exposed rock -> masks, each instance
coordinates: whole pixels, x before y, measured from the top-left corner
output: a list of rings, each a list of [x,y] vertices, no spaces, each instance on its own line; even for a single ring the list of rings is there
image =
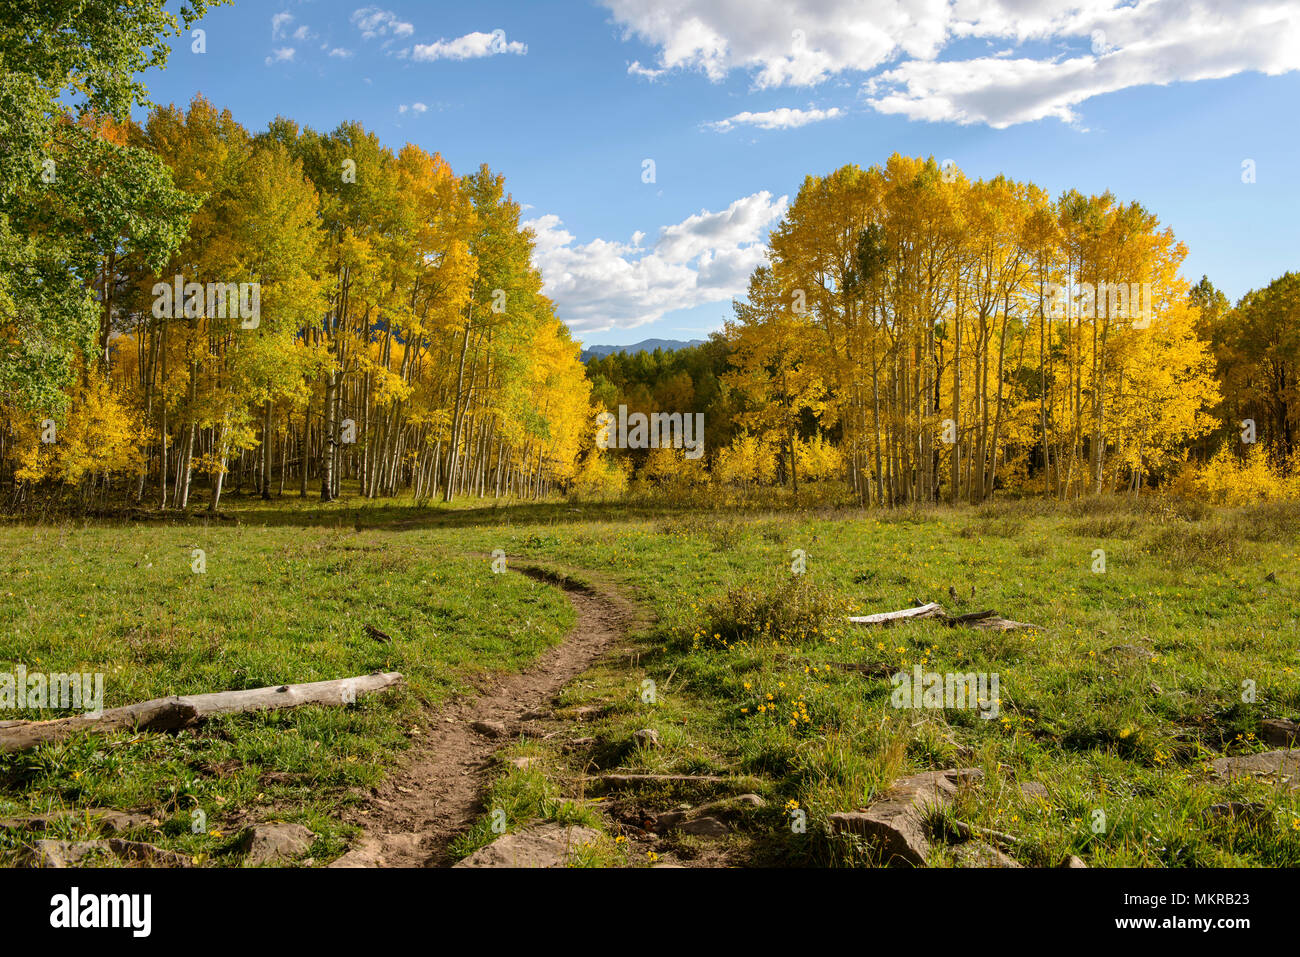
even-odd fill
[[[935,810],[949,805],[962,786],[976,783],[984,777],[980,769],[969,768],[927,772],[900,779],[878,801],[865,811],[832,813],[829,817],[834,830],[864,835],[879,846],[884,864],[892,863],[896,859],[918,866],[924,866],[930,845],[926,829],[926,817]]]
[[[247,853],[246,864],[259,865],[279,860],[292,860],[306,852],[317,836],[303,825],[292,823],[257,824],[245,831],[241,838],[241,846]]]
[[[1045,800],[1049,798],[1049,791],[1042,783],[1032,782],[1024,782],[1020,784],[1020,790],[1025,797],[1031,799],[1041,799]]]
[[[1300,749],[1272,751],[1217,759],[1210,764],[1216,775],[1230,779],[1236,777],[1275,777],[1285,785],[1288,791],[1300,790]]]
[[[502,835],[455,865],[455,867],[476,868],[546,868],[566,866],[575,849],[585,843],[593,842],[600,837],[600,832],[590,828],[548,823],[519,832]]]
[[[1087,869],[1087,864],[1079,857],[1075,855],[1069,855],[1061,866],[1067,869]]]
[[[331,868],[374,868],[387,866],[387,861],[393,858],[404,860],[418,858],[421,844],[424,836],[418,833],[399,833],[395,834],[385,834],[378,837],[363,837],[357,845],[327,866]]]
[[[681,824],[687,817],[686,813],[682,811],[667,811],[654,816],[649,822],[647,829],[659,834],[666,833]]]
[[[596,738],[587,736],[572,739],[566,743],[565,748],[571,750],[577,750],[592,747],[596,742]]]
[[[543,709],[531,709],[520,715],[520,721],[531,721],[544,720],[551,717],[551,712]]]
[[[972,842],[960,845],[954,850],[956,866],[966,868],[974,867],[983,868],[1022,868],[1021,864],[1007,854],[993,846],[978,842]]]
[[[1286,748],[1295,748],[1300,746],[1300,722],[1286,719],[1267,719],[1262,722],[1261,729],[1261,737],[1266,743]]]
[[[660,739],[656,730],[647,728],[636,731],[632,736],[638,747],[652,749],[660,747]]]
[[[471,726],[473,730],[488,737],[495,738],[505,737],[507,734],[506,726],[502,722],[489,720],[474,721]]]
[[[151,844],[114,838],[77,842],[53,840],[39,840],[35,842],[31,856],[31,864],[36,867],[63,868],[75,866],[96,852],[103,851],[116,858],[126,866],[136,865],[154,867],[170,867],[185,868],[193,866],[191,860],[184,855],[157,847]]]
[[[746,810],[767,806],[765,800],[757,794],[748,793],[715,801],[693,809],[682,809],[663,812],[652,816],[646,829],[658,834],[664,834],[675,829],[683,833],[705,836],[720,836],[728,832],[727,820],[741,816]]]
[[[728,827],[718,818],[711,816],[703,816],[681,823],[677,829],[680,833],[703,837],[722,837],[728,833]]]

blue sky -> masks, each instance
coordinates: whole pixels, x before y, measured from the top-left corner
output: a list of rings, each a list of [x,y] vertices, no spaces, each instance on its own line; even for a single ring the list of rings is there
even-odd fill
[[[199,91],[254,131],[281,114],[323,131],[357,119],[395,149],[409,141],[441,154],[461,173],[485,162],[501,172],[539,234],[538,261],[560,315],[584,342],[625,344],[649,337],[694,338],[719,328],[763,253],[763,242],[805,175],[825,173],[845,163],[876,164],[895,152],[954,160],[970,177],[1006,175],[1035,182],[1054,194],[1071,187],[1142,202],[1190,248],[1183,272],[1194,281],[1204,273],[1233,299],[1300,264],[1300,18],[1295,3],[1216,0],[1043,0],[1028,13],[1020,0],[635,0],[447,3],[238,0],[205,16],[205,54],[177,39],[168,69],[146,77],[155,102],[184,104]],[[1254,161],[1255,183],[1242,182],[1246,160]],[[654,182],[644,182],[645,161],[654,162]]]

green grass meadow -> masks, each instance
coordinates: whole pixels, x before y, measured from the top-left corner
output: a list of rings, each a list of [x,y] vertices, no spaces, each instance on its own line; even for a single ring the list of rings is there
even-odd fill
[[[107,708],[153,697],[344,677],[379,670],[403,671],[410,685],[349,706],[233,716],[179,734],[97,735],[0,758],[0,818],[61,808],[142,809],[158,822],[138,836],[213,866],[241,863],[234,837],[245,823],[298,820],[320,834],[311,859],[324,864],[347,846],[340,808],[380,779],[437,705],[531,662],[574,624],[574,613],[558,587],[490,570],[494,548],[619,592],[643,608],[650,623],[630,637],[636,654],[611,656],[565,688],[560,705],[603,708],[580,732],[594,741],[573,749],[564,734],[518,741],[505,752],[538,759],[524,770],[504,763],[485,804],[506,809],[512,830],[541,817],[591,824],[609,836],[580,860],[602,866],[643,864],[664,853],[744,865],[873,866],[873,849],[829,830],[828,814],[863,807],[901,775],[937,768],[981,767],[985,781],[946,813],[954,820],[1015,836],[1021,863],[1053,867],[1073,853],[1094,867],[1300,866],[1300,793],[1277,781],[1215,779],[1209,760],[1266,749],[1258,728],[1266,717],[1300,718],[1300,511],[1293,506],[1184,511],[1152,501],[1020,502],[874,513],[845,510],[763,512],[588,504],[434,508],[345,500],[327,508],[232,499],[223,521],[0,524],[0,670],[105,672]],[[646,851],[627,817],[721,796],[660,789],[632,797],[595,795],[589,778],[609,769],[742,776],[767,802],[742,814],[733,834],[711,850],[684,836]],[[842,667],[847,664],[999,675],[998,717],[985,720],[977,710],[893,707],[890,680]],[[844,615],[894,610],[932,599],[953,613],[989,609],[1037,628],[997,633],[925,621],[872,630],[845,624]],[[0,864],[15,861],[32,831],[0,827]],[[1208,811],[1229,801],[1263,806],[1247,819]],[[466,854],[493,836],[483,821],[457,847]],[[655,728],[661,748],[636,747],[633,731]],[[57,836],[89,835],[87,823],[67,820]],[[205,812],[208,832],[191,833],[193,810]],[[791,573],[794,550],[806,553],[806,572]],[[206,572],[192,571],[193,549],[204,550]],[[367,623],[393,637],[391,645],[369,637]],[[18,711],[3,718],[55,717]],[[940,847],[932,864],[952,863]],[[1047,789],[1027,797],[1027,781]]]

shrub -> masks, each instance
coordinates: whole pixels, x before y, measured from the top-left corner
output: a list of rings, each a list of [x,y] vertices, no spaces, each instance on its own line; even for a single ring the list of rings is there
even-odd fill
[[[1300,496],[1300,470],[1292,466],[1288,475],[1270,466],[1265,448],[1260,444],[1249,448],[1243,460],[1234,454],[1228,445],[1221,449],[1195,476],[1196,489],[1205,497],[1216,504],[1239,505],[1268,501],[1292,500]]]
[[[751,583],[732,588],[721,598],[709,604],[705,611],[705,638],[729,645],[743,641],[754,643],[765,640],[795,643],[811,639],[823,633],[833,618],[843,610],[830,591],[816,584],[806,575],[799,575],[777,582]]]

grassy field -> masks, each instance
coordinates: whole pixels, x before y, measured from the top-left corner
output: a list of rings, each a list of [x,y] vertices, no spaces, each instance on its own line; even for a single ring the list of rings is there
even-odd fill
[[[0,817],[61,807],[146,809],[160,824],[147,838],[215,865],[239,863],[233,835],[249,820],[300,820],[321,835],[310,854],[321,863],[343,851],[349,832],[337,809],[380,776],[432,708],[495,672],[519,669],[564,635],[574,616],[559,589],[489,568],[494,548],[617,590],[646,608],[656,622],[632,638],[639,652],[604,662],[567,687],[561,705],[601,709],[578,749],[539,734],[506,750],[538,759],[524,770],[504,765],[485,806],[505,809],[512,829],[540,816],[597,824],[608,836],[583,859],[589,864],[644,864],[664,855],[730,864],[872,865],[872,850],[827,828],[828,813],[863,807],[901,775],[934,768],[981,767],[986,780],[948,813],[957,820],[1015,835],[1023,863],[1054,866],[1073,853],[1094,866],[1300,866],[1300,794],[1273,782],[1214,779],[1208,760],[1268,749],[1257,737],[1263,718],[1300,716],[1300,661],[1294,617],[1300,590],[1300,509],[1276,506],[1232,511],[1182,510],[1152,502],[1022,503],[867,514],[855,511],[769,513],[569,504],[419,509],[346,500],[326,509],[233,501],[224,522],[0,526],[0,669],[105,671],[108,707],[157,696],[402,670],[411,686],[352,707],[233,717],[181,735],[100,736],[0,758]],[[593,800],[588,776],[612,768],[748,776],[767,804],[739,812],[737,832],[721,842],[682,837],[647,845],[629,820],[711,795],[667,790]],[[976,710],[893,708],[890,680],[838,667],[847,663],[999,675],[998,717],[985,721]],[[905,608],[920,600],[941,601],[951,613],[989,608],[1038,628],[1000,633],[918,622],[883,630],[850,627],[842,616]],[[1257,802],[1265,811],[1245,818],[1207,813],[1224,802]],[[0,829],[0,859],[11,860],[31,833]],[[485,819],[461,841],[465,853],[492,838]],[[654,728],[662,747],[638,748],[632,733]],[[192,809],[204,809],[210,832],[190,834]],[[193,548],[205,550],[206,574],[191,571]],[[793,550],[806,552],[806,573],[791,574]],[[394,636],[392,645],[370,639],[365,623]],[[790,827],[792,810],[806,814],[806,831]],[[1043,784],[1046,795],[1026,796],[1024,782]],[[544,728],[563,728],[563,709]]]
[[[67,807],[146,809],[166,834],[160,844],[217,861],[233,859],[236,833],[246,820],[300,820],[319,834],[317,855],[338,854],[345,845],[335,811],[354,789],[376,783],[425,710],[483,683],[495,672],[518,669],[563,637],[575,615],[561,592],[520,576],[492,574],[489,562],[446,542],[382,532],[357,533],[341,512],[319,525],[161,524],[0,527],[0,632],[0,672],[24,663],[31,672],[104,672],[106,708],[161,696],[329,679],[382,671],[401,671],[410,684],[347,709],[317,708],[221,718],[198,734],[88,736],[74,742],[0,757],[0,818]],[[0,829],[0,858],[9,859],[29,835]],[[208,819],[208,833],[192,834],[192,812],[199,808]],[[58,836],[76,838],[88,833],[85,822],[69,822]],[[193,571],[193,548],[205,551],[205,573]],[[5,718],[49,718],[61,715],[26,710]],[[367,623],[393,638],[384,644],[367,635]]]

